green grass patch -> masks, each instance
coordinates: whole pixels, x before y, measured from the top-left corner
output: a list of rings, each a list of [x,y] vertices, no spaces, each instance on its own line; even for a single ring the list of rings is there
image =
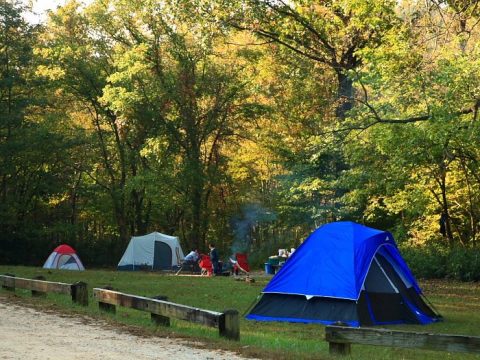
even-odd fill
[[[59,311],[102,318],[114,325],[137,331],[145,335],[172,336],[200,339],[210,347],[236,351],[244,354],[263,358],[288,359],[330,359],[328,352],[328,345],[324,340],[324,327],[320,325],[248,321],[241,318],[241,342],[233,342],[218,337],[218,330],[172,319],[170,328],[157,327],[150,322],[150,313],[118,307],[115,315],[101,313],[92,295],[92,288],[108,285],[121,292],[148,297],[163,295],[168,297],[170,301],[177,303],[215,311],[222,311],[226,309],[237,309],[242,315],[246,312],[270,279],[258,276],[255,283],[236,281],[231,277],[192,277],[167,274],[140,272],[122,272],[102,270],[89,270],[82,272],[51,270],[29,267],[0,266],[0,274],[12,273],[19,277],[32,278],[42,274],[47,280],[70,283],[81,281],[87,282],[89,289],[89,307],[84,307],[73,304],[68,296],[57,294],[48,294],[46,298],[32,298],[30,292],[18,289],[15,293],[15,298],[30,304],[45,307]],[[453,281],[427,281],[420,283],[426,295],[445,318],[444,322],[426,326],[414,325],[388,326],[389,328],[410,331],[470,335],[479,335],[480,309],[480,285],[476,283],[465,283]],[[401,349],[368,346],[352,345],[352,359],[438,359],[440,356],[447,359],[479,359],[476,355]],[[10,292],[1,289],[0,294],[7,296]]]

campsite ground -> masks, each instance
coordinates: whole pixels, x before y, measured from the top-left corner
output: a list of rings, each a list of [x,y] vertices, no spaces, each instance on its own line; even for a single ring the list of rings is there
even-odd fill
[[[31,267],[9,266],[0,266],[0,274],[11,273],[19,277],[32,278],[41,275],[50,281],[68,282],[83,281],[88,283],[90,298],[88,307],[74,305],[69,297],[62,294],[50,294],[45,298],[33,298],[29,291],[17,289],[14,294],[0,288],[0,304],[6,299],[46,312],[53,312],[81,319],[94,317],[97,330],[105,325],[108,330],[115,328],[139,335],[143,338],[176,339],[181,343],[188,341],[210,350],[221,349],[248,357],[281,360],[298,359],[332,359],[328,354],[328,345],[324,340],[324,327],[313,324],[270,323],[241,320],[240,325],[241,338],[239,342],[226,340],[218,336],[218,330],[196,325],[183,321],[172,321],[172,327],[166,328],[153,326],[148,313],[119,307],[115,315],[105,314],[99,311],[98,304],[92,296],[92,287],[111,286],[119,291],[144,296],[166,295],[172,302],[217,311],[232,308],[243,314],[247,311],[271,277],[259,273],[254,275],[255,282],[236,281],[233,277],[197,277],[145,272],[123,272],[104,270],[90,270],[79,272],[52,270]],[[446,321],[426,326],[414,325],[388,326],[397,330],[470,335],[480,335],[478,325],[480,318],[480,284],[444,280],[420,281],[425,293],[444,317]],[[352,351],[356,359],[380,360],[391,359],[436,360],[441,357],[453,360],[479,359],[480,355],[455,353],[443,353],[384,347],[354,345]],[[135,340],[125,340],[132,346],[137,346]],[[100,332],[97,337],[113,338]],[[0,349],[4,341],[0,333]],[[44,340],[50,343],[48,333]],[[0,324],[4,315],[0,313]],[[0,352],[0,359],[6,357]],[[93,340],[83,340],[87,343]],[[24,315],[18,314],[19,319]]]
[[[27,359],[36,360],[64,360],[67,353],[69,359],[77,359],[128,360],[132,359],[141,360],[151,359],[166,360],[174,358],[178,360],[203,359],[219,360],[224,359],[240,360],[246,359],[228,351],[205,349],[203,343],[169,338],[139,336],[113,327],[104,321],[87,317],[77,317],[62,315],[52,311],[42,311],[12,303],[6,302],[6,298],[0,296],[0,359],[19,360]]]

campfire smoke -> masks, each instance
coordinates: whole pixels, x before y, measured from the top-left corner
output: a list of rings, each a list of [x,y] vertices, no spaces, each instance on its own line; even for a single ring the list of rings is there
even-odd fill
[[[236,217],[232,220],[232,225],[234,236],[234,241],[231,248],[232,254],[241,253],[248,253],[254,239],[255,229],[259,227],[262,223],[273,222],[276,218],[275,214],[265,209],[258,204],[250,204],[244,206],[240,215]]]

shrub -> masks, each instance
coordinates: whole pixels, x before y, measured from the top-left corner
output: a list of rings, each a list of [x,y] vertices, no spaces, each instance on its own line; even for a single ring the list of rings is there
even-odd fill
[[[447,265],[447,277],[463,281],[476,281],[480,280],[480,249],[474,249],[468,248],[458,247],[451,250],[448,258]]]
[[[447,253],[443,250],[430,246],[421,248],[415,247],[406,247],[401,249],[402,255],[415,276],[418,278],[424,278],[428,279],[433,278],[444,278],[447,274]]]
[[[402,247],[401,252],[408,265],[416,277],[429,279],[434,278],[449,278],[462,281],[476,281],[480,280],[480,249],[472,248],[457,247],[450,249],[429,245],[421,248],[415,247]]]

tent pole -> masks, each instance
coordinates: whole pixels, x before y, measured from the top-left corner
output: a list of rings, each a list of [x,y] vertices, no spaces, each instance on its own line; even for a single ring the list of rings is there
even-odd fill
[[[258,301],[261,296],[261,292],[253,301],[242,315],[243,318],[253,307]]]
[[[439,318],[443,319],[443,317],[437,309],[429,300],[423,293],[420,293],[420,297],[431,307],[434,312]]]

